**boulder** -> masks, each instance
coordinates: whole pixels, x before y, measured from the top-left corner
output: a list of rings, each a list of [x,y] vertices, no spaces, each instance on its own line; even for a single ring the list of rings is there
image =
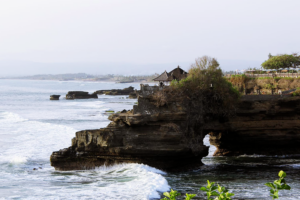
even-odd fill
[[[60,95],[51,95],[50,98],[50,100],[59,100]]]

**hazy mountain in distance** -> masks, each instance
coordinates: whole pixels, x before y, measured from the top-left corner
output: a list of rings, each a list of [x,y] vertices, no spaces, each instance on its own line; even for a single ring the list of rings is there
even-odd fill
[[[87,62],[67,63],[43,63],[28,61],[20,61],[0,60],[0,77],[9,76],[24,76],[40,74],[57,74],[74,73],[101,74],[112,74],[135,75],[161,73],[165,70],[170,71],[179,65],[183,70],[188,70],[193,61],[189,62],[168,63],[148,64],[114,63],[92,63]],[[228,71],[232,70],[241,69],[239,70],[256,67],[260,69],[260,65],[263,61],[230,60],[223,59],[218,59],[221,67],[224,71]]]

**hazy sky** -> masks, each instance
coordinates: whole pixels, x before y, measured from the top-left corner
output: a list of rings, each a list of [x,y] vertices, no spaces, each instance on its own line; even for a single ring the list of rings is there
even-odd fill
[[[217,58],[224,70],[252,67],[258,67],[267,57],[268,53],[274,54],[299,52],[300,42],[300,23],[299,0],[184,0],[72,0],[0,0],[0,75],[23,74],[82,72],[99,74],[104,73],[118,73],[135,74],[159,72],[172,69],[179,64],[186,70],[196,57],[207,55]]]

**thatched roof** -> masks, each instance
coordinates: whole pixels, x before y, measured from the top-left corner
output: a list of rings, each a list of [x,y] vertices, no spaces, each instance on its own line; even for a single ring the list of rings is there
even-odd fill
[[[159,76],[152,80],[157,81],[170,81],[175,80],[175,79],[179,81],[180,80],[187,77],[187,72],[186,72],[183,70],[178,66],[178,67],[169,72],[169,73],[165,71],[166,72],[164,72]]]
[[[159,76],[152,80],[157,81],[167,81],[169,76],[167,72],[166,71],[164,72]]]

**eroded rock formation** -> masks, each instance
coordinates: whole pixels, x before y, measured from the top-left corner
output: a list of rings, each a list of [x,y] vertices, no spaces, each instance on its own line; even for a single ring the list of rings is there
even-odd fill
[[[139,95],[138,104],[134,106],[133,110],[112,115],[109,118],[112,122],[105,128],[94,130],[86,130],[77,132],[76,137],[72,139],[72,146],[55,152],[51,156],[51,165],[60,170],[90,169],[97,166],[121,163],[143,163],[163,170],[172,171],[191,169],[202,165],[201,159],[208,155],[208,149],[201,141],[197,148],[192,148],[184,142],[184,128],[186,123],[187,115],[185,110],[180,103],[168,98],[168,104],[157,106],[151,91],[146,91],[145,87]],[[202,141],[206,134],[210,133],[210,143],[218,148],[217,149],[214,156],[227,156],[248,154],[273,155],[300,154],[300,97],[296,97],[264,95],[249,95],[242,98],[240,102],[235,116],[228,119],[224,119],[206,122],[201,133]]]
[[[101,94],[112,95],[128,95],[132,93],[135,93],[134,88],[135,87],[131,87],[130,85],[130,87],[122,89],[118,89],[104,90],[98,90],[93,93],[95,93],[101,95]]]
[[[195,151],[185,145],[182,141],[183,132],[181,128],[185,122],[186,118],[186,114],[181,106],[176,102],[169,102],[168,106],[157,107],[153,103],[152,95],[145,96],[139,95],[138,104],[134,106],[134,109],[125,113],[113,114],[109,118],[112,122],[105,128],[94,130],[86,130],[77,132],[76,137],[72,139],[72,146],[68,148],[55,152],[51,156],[51,165],[60,170],[90,169],[97,166],[121,163],[143,163],[164,170],[173,171],[187,169],[202,165],[201,159],[208,154],[208,147],[203,145]]]
[[[89,92],[79,91],[69,91],[66,95],[66,99],[70,100],[77,99],[83,99],[98,98],[98,95],[94,93],[92,94],[87,93]]]
[[[255,95],[253,96],[244,96],[241,101],[236,116],[230,119],[229,121],[222,124],[218,124],[218,128],[210,133],[210,143],[218,148],[214,154],[216,156],[230,156],[247,154],[250,155],[291,155],[300,154],[300,97],[286,97],[282,98],[274,96]]]

